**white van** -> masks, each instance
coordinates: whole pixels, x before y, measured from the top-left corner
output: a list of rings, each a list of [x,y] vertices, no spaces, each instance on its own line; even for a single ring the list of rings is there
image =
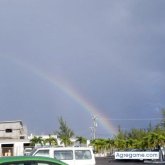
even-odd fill
[[[51,147],[46,147],[48,148],[43,147],[42,148],[38,148],[33,150],[30,155],[35,156],[44,156],[48,157],[55,158],[64,162],[68,164],[69,165],[94,165],[96,164],[95,160],[95,156],[94,156],[92,148],[88,147],[55,147],[57,148]]]

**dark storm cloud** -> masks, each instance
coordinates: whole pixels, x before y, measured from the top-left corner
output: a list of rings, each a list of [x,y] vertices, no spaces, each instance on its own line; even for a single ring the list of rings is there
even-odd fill
[[[35,74],[33,68],[50,75],[56,77],[60,76],[70,83],[74,88],[90,102],[98,107],[99,111],[108,116],[113,122],[116,128],[120,123],[123,128],[138,127],[146,127],[148,123],[148,119],[142,122],[131,120],[113,120],[118,119],[151,118],[160,117],[160,110],[164,105],[165,90],[164,63],[165,59],[164,52],[165,29],[164,16],[165,12],[164,7],[165,3],[164,0],[155,1],[153,0],[135,0],[75,1],[48,1],[42,0],[30,1],[24,1],[20,0],[10,1],[0,1],[0,20],[1,24],[0,29],[0,83],[1,99],[0,104],[2,113],[1,120],[10,120],[19,118],[25,121],[31,131],[39,130],[39,132],[52,131],[57,127],[58,122],[57,118],[61,115],[66,119],[74,130],[81,134],[89,134],[88,130],[91,124],[91,116],[78,103],[67,96],[59,89],[50,83],[41,76]],[[85,123],[76,124],[80,116],[84,116]],[[99,125],[98,132],[107,134],[103,128]],[[34,112],[34,116],[30,114]],[[73,112],[75,116],[71,115]]]

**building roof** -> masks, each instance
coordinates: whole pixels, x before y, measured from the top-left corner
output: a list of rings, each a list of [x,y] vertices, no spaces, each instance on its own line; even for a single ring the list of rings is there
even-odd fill
[[[0,121],[0,125],[2,123],[20,123],[22,126],[23,124],[21,120],[14,120],[12,121]]]

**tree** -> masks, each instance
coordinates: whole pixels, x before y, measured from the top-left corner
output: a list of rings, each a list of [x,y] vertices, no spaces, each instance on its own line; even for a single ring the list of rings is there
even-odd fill
[[[62,117],[59,118],[59,122],[60,128],[59,126],[59,131],[57,131],[55,132],[60,139],[61,139],[61,143],[65,144],[64,145],[64,146],[68,146],[72,144],[71,139],[74,135],[74,133],[67,125],[66,121],[64,121]]]
[[[150,121],[148,128],[148,132],[151,132],[153,130],[151,122]]]
[[[43,139],[40,135],[39,137],[35,136],[30,140],[31,145],[34,146],[37,144],[41,144],[39,145],[43,146]]]
[[[161,111],[162,116],[163,120],[162,118],[160,125],[163,126],[161,127],[165,129],[165,109],[164,107]]]
[[[50,135],[49,134],[49,138],[45,139],[44,142],[49,144],[50,146],[54,146],[58,144],[57,141],[57,139],[56,139]]]
[[[86,144],[87,143],[87,139],[81,136],[78,136],[76,141],[79,142],[80,146],[83,144]]]
[[[109,145],[108,143],[111,141],[105,139],[99,138],[100,139],[95,139],[91,141],[91,143],[94,148],[95,152],[100,153],[104,153],[110,148],[106,146],[110,146]]]

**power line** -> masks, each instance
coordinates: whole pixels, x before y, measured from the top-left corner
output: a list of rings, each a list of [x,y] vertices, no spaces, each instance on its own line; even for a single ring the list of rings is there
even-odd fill
[[[129,121],[133,120],[131,121],[140,120],[161,120],[164,118],[128,118],[122,119],[124,118],[120,119],[122,118],[116,118],[112,119],[111,117],[111,119],[103,118],[104,117],[98,119],[102,119],[110,121],[115,121],[119,120],[124,121]]]

